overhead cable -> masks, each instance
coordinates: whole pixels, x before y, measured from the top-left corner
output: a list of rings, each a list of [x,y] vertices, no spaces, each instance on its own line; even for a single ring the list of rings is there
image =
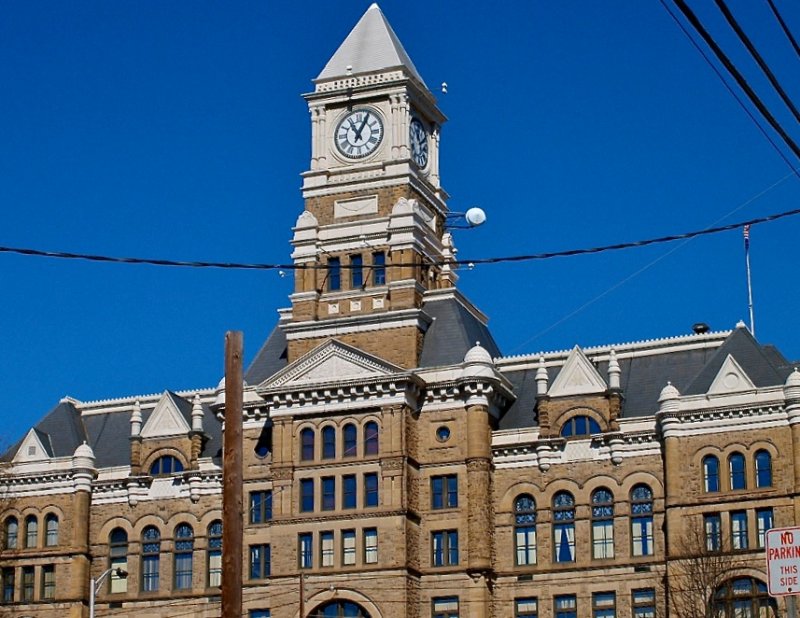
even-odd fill
[[[466,259],[432,261],[427,264],[437,266],[470,266],[478,264],[510,263],[594,254],[666,243],[686,239],[710,235],[799,215],[800,208],[739,222],[672,235],[602,246],[521,255]],[[131,257],[117,257],[101,255],[39,250],[37,249],[0,246],[0,253],[4,253],[51,258],[83,260],[98,262],[180,267],[262,270],[328,270],[328,264],[286,264],[184,261]],[[413,267],[420,266],[420,262],[394,262],[385,266],[390,267]],[[364,268],[358,265],[338,264],[338,268],[345,269]]]
[[[726,20],[758,65],[780,97],[792,113],[797,121],[800,122],[800,113],[784,90],[771,70],[742,28],[729,9],[724,0],[715,0],[716,3]]]
[[[779,23],[784,33],[789,40],[798,56],[800,57],[800,47],[785,22],[774,3],[773,0],[767,0],[768,3],[775,17]]]

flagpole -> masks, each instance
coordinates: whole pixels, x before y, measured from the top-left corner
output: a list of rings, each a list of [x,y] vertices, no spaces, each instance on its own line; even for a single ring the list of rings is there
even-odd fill
[[[753,300],[750,261],[750,225],[745,225],[743,229],[745,252],[748,298],[749,317],[750,321],[750,332],[755,338]]]

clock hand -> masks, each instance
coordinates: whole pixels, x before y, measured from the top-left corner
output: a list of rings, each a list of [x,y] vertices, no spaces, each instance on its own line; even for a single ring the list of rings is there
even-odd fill
[[[356,131],[356,135],[357,139],[361,140],[361,133],[366,125],[369,117],[369,113],[365,114],[364,119],[361,124],[360,128]]]
[[[356,133],[356,137],[359,138],[359,130],[356,128],[355,123],[352,118],[348,118],[348,121],[350,125],[352,130]]]

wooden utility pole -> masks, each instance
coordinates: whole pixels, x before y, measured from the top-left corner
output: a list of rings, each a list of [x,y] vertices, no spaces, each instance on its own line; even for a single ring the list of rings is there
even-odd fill
[[[228,331],[225,336],[225,405],[223,459],[223,532],[222,545],[221,618],[242,618],[242,554],[243,532],[243,459],[242,436],[243,380],[243,336],[241,331]]]

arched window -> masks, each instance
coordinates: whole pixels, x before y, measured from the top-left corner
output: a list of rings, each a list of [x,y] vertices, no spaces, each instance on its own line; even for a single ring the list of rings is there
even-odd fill
[[[598,559],[614,558],[614,502],[613,495],[607,488],[601,488],[594,491],[591,496],[592,508],[592,532],[593,558]]]
[[[159,590],[159,573],[160,559],[161,539],[159,530],[154,526],[149,526],[142,532],[142,571],[141,575],[142,591],[147,592],[154,592]]]
[[[568,491],[557,492],[553,499],[553,528],[554,562],[575,562],[575,504],[573,496]]]
[[[5,547],[8,549],[16,549],[18,546],[18,521],[16,517],[10,516],[5,521]]]
[[[378,424],[373,421],[365,423],[364,430],[364,455],[377,455],[379,451],[379,433]]]
[[[46,546],[50,547],[58,545],[59,529],[59,520],[57,514],[51,513],[45,517],[45,529],[46,533],[45,542]]]
[[[778,613],[776,601],[769,597],[766,585],[760,581],[749,577],[741,577],[724,582],[715,592],[712,601],[712,615],[721,617],[777,617]]]
[[[707,455],[702,460],[704,480],[704,491],[708,493],[717,492],[720,490],[719,477],[719,461],[717,457],[713,455]]]
[[[343,457],[355,457],[357,454],[357,429],[355,425],[350,422],[343,427]]]
[[[349,601],[330,601],[318,607],[310,614],[310,618],[370,618],[370,614],[357,604]]]
[[[150,473],[153,476],[163,476],[181,472],[184,470],[183,465],[179,459],[171,455],[165,455],[156,459],[151,466]]]
[[[175,530],[174,557],[174,575],[175,589],[180,590],[192,589],[194,539],[193,528],[188,524],[184,523],[178,525]]]
[[[732,453],[728,458],[729,467],[730,489],[733,490],[737,490],[746,489],[746,476],[745,457],[740,453]]]
[[[332,426],[327,426],[322,429],[322,459],[334,459],[336,454],[335,451],[336,439],[335,428]]]
[[[591,417],[584,415],[578,415],[567,420],[561,428],[561,437],[571,437],[588,436],[601,433],[601,429],[598,423]]]
[[[641,484],[634,486],[631,492],[631,528],[632,550],[633,556],[644,556],[653,555],[654,551],[653,526],[653,503],[652,490],[646,485]]]
[[[315,437],[313,429],[309,428],[305,428],[300,432],[301,452],[301,461],[310,461],[314,460],[315,442]]]
[[[128,536],[126,531],[121,528],[115,528],[109,536],[109,555],[110,557],[109,566],[112,570],[109,579],[109,593],[127,593],[127,579],[117,576],[117,570],[128,571]]]
[[[755,455],[756,487],[762,488],[772,486],[772,473],[771,456],[769,452],[765,450],[758,450]]]
[[[32,548],[37,547],[38,541],[38,521],[35,515],[30,515],[26,517],[25,524],[25,548]]]
[[[222,520],[215,520],[208,526],[208,583],[209,587],[217,587],[221,586],[222,561]]]
[[[528,494],[522,494],[516,498],[514,505],[515,527],[515,552],[517,565],[531,565],[536,564],[537,559],[536,528],[536,505],[533,497]]]

